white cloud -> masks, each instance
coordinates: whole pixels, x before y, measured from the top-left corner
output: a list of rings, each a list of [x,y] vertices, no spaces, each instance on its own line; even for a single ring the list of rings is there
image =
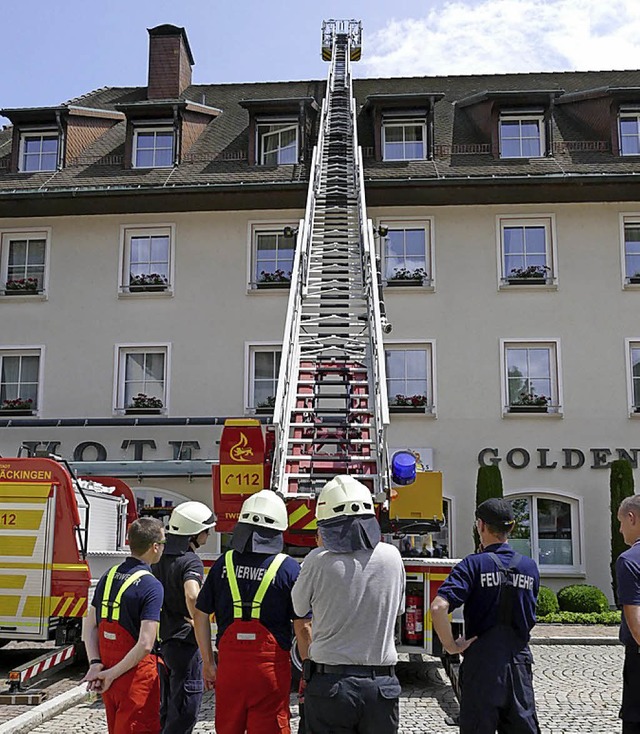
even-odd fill
[[[532,0],[468,0],[450,1],[445,0],[430,10],[424,18],[392,20],[382,29],[364,37],[362,62],[354,70],[357,75],[376,76],[447,75],[489,73],[640,68],[640,2],[636,0]]]

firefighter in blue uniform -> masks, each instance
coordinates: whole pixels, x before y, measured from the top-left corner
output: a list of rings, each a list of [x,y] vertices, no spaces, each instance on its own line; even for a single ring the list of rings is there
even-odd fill
[[[291,590],[300,572],[300,563],[283,553],[283,533],[288,527],[287,509],[283,500],[272,490],[261,490],[244,501],[231,541],[231,549],[218,559],[210,571],[196,602],[195,631],[204,661],[204,680],[207,688],[216,687],[215,729],[219,734],[290,734],[289,700],[291,680],[290,651],[293,631],[295,631],[301,655],[306,658],[310,635],[310,620],[297,618],[293,610]],[[216,613],[218,660],[216,665],[212,651],[210,613]]]
[[[172,512],[167,529],[167,542],[163,556],[152,569],[155,576],[162,583],[165,594],[160,620],[161,653],[166,666],[161,677],[161,699],[160,718],[162,726],[162,734],[190,734],[196,724],[204,692],[202,658],[194,635],[193,622],[196,601],[204,580],[204,565],[196,552],[198,548],[206,543],[210,530],[215,526],[215,518],[212,512],[205,504],[193,500],[179,504]]]
[[[476,510],[476,525],[481,541],[481,552],[467,556],[457,565],[439,589],[431,607],[433,625],[447,653],[464,653],[461,669],[460,734],[539,734],[532,680],[532,657],[528,644],[531,629],[535,624],[535,609],[539,585],[539,573],[534,560],[516,553],[506,542],[515,522],[511,504],[505,500],[493,498],[481,503]],[[465,636],[454,640],[449,613],[464,604]]]

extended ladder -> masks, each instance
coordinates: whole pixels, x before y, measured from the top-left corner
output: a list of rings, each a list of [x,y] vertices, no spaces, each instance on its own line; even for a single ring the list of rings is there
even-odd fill
[[[350,474],[367,483],[379,502],[388,496],[389,484],[385,432],[389,423],[382,332],[381,304],[371,221],[367,220],[361,153],[357,143],[356,106],[353,98],[350,62],[360,57],[361,27],[358,21],[328,21],[323,24],[323,58],[331,60],[317,143],[313,155],[305,215],[298,230],[274,415],[276,434],[271,487],[287,497],[315,497],[325,482],[335,474]]]

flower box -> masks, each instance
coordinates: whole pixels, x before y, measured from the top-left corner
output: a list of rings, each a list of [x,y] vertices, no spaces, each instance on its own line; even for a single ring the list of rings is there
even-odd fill
[[[418,414],[422,414],[426,413],[427,406],[423,405],[422,406],[400,405],[389,405],[389,413],[395,414],[408,413]]]
[[[125,414],[129,415],[134,414],[157,415],[162,413],[162,408],[153,408],[131,407],[126,407],[125,410]]]
[[[548,413],[548,405],[511,405],[508,409],[510,413]]]
[[[629,277],[629,284],[640,284],[640,276],[631,276],[633,277]]]
[[[261,281],[255,284],[257,289],[287,289],[290,287],[291,281],[287,280],[288,281]]]
[[[547,280],[544,276],[537,276],[533,277],[511,277],[507,278],[508,285],[542,285],[546,284]]]
[[[35,289],[11,289],[5,288],[4,295],[9,296],[13,296],[38,295],[39,292],[37,288]]]
[[[129,285],[129,292],[162,292],[167,290],[168,286],[167,284],[149,284],[147,285]]]
[[[274,412],[274,407],[270,406],[262,406],[260,407],[256,407],[255,409],[255,413],[258,414],[273,414]]]
[[[424,285],[424,279],[418,278],[414,279],[410,279],[392,278],[393,279],[388,279],[386,283],[387,287],[420,287]]]
[[[24,409],[20,408],[14,409],[4,409],[0,408],[0,417],[5,416],[32,416],[35,412],[31,409]]]

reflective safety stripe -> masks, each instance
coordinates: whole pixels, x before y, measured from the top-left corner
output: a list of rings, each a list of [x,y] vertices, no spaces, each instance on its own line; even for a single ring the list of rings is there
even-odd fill
[[[127,589],[140,578],[145,575],[150,575],[150,571],[143,569],[139,570],[130,575],[123,583],[116,595],[115,599],[111,603],[111,591],[113,582],[118,566],[114,566],[109,571],[106,579],[101,607],[101,618],[105,620],[117,622],[119,621],[122,596]]]
[[[275,556],[266,571],[258,588],[254,598],[251,602],[251,619],[260,619],[260,611],[262,602],[269,586],[275,577],[279,568],[287,556],[281,553]],[[233,613],[234,619],[242,619],[242,602],[233,563],[233,551],[226,551],[225,558],[225,566],[233,603]]]

